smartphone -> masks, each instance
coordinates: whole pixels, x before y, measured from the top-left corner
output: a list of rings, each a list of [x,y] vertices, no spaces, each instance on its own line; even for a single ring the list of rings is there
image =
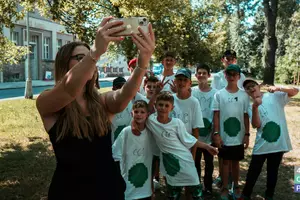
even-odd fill
[[[138,27],[140,26],[142,30],[146,33],[148,33],[149,32],[148,27],[149,20],[145,17],[132,17],[128,18],[116,18],[111,20],[111,21],[115,21],[117,20],[122,21],[124,22],[123,26],[124,26],[127,28],[123,31],[112,35],[115,36],[130,36],[132,32],[138,34],[140,34],[139,30],[138,32]]]

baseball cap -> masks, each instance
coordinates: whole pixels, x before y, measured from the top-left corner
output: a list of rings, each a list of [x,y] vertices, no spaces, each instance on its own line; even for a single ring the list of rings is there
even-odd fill
[[[180,69],[176,72],[175,77],[181,75],[182,75],[190,79],[191,79],[191,71],[189,69],[185,68],[182,68]]]
[[[126,79],[123,77],[118,77],[114,79],[113,82],[113,87],[120,86],[118,85],[125,84],[126,83]]]
[[[244,89],[245,87],[248,83],[253,82],[258,85],[259,85],[258,82],[251,78],[246,78],[244,82],[243,81],[243,85]]]
[[[136,64],[137,62],[137,58],[133,58],[135,59],[131,59],[128,64],[129,67]]]
[[[235,64],[230,64],[230,66],[229,64],[225,70],[225,72],[231,71],[235,71],[236,72],[241,73],[241,70],[239,66]]]
[[[234,58],[238,57],[236,55],[236,52],[233,50],[227,50],[223,53],[223,57],[222,58],[229,56]]]

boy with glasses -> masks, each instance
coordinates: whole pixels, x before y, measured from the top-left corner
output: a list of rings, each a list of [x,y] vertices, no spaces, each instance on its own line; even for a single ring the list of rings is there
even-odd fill
[[[272,200],[275,190],[277,179],[279,166],[281,162],[284,153],[292,150],[291,142],[289,136],[284,109],[285,105],[289,102],[290,98],[298,94],[299,90],[295,88],[287,87],[284,88],[275,86],[269,87],[267,93],[261,93],[259,84],[254,79],[246,79],[243,84],[246,92],[252,98],[253,102],[252,106],[249,107],[249,113],[253,127],[257,129],[256,137],[251,160],[246,179],[246,183],[243,192],[243,199],[248,200],[250,198],[253,188],[262,169],[264,163],[267,159],[267,188],[265,192],[265,200]]]

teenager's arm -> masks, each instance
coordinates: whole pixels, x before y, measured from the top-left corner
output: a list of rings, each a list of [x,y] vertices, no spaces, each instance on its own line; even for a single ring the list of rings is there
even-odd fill
[[[201,142],[202,141],[198,141],[194,144],[193,148],[197,148],[195,149],[200,148],[205,149],[212,155],[216,155],[218,154],[218,150],[214,147],[205,143]]]
[[[259,114],[258,105],[252,105],[252,120],[251,122],[253,127],[255,128],[259,128],[261,127],[261,123]]]
[[[293,87],[282,87],[272,86],[268,88],[268,91],[272,93],[276,91],[279,91],[284,92],[288,94],[288,97],[292,97],[298,94],[299,90],[297,88]]]
[[[220,111],[214,111],[214,115],[213,120],[214,126],[213,131],[214,129],[213,135],[214,133],[213,138],[213,139],[217,146],[218,147],[220,148],[222,144],[222,141],[220,135]]]
[[[192,129],[192,134],[198,141],[199,135],[199,128],[196,128]],[[192,149],[192,154],[195,161],[195,159],[197,149],[197,147],[193,146]]]
[[[247,113],[244,113],[244,121],[245,131],[245,135],[244,139],[245,149],[248,148],[249,144],[249,135],[250,137],[249,132],[249,117]]]

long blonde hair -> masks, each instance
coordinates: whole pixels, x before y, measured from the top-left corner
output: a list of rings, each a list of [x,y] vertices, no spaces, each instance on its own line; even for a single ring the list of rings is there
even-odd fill
[[[93,78],[86,83],[84,95],[87,104],[87,108],[90,115],[89,117],[86,117],[76,99],[59,111],[59,114],[57,122],[57,141],[58,141],[69,135],[79,138],[87,138],[90,140],[95,136],[104,136],[109,132],[110,128],[110,123],[109,119],[104,103],[101,101],[100,94],[95,87],[95,83],[97,75],[95,71]],[[69,70],[69,64],[72,54],[72,53],[77,46],[84,46],[89,49],[91,48],[85,43],[79,42],[72,42],[61,47],[57,53],[55,61],[55,80],[56,84],[61,81]]]

